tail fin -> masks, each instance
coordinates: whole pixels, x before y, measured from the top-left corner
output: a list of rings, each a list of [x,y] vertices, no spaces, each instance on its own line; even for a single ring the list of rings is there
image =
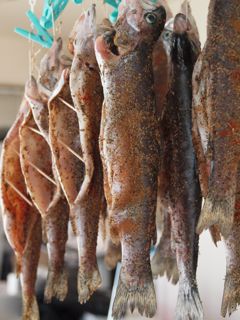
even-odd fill
[[[216,247],[217,247],[217,243],[221,241],[221,236],[218,226],[214,225],[212,225],[209,229],[211,237]]]
[[[44,298],[46,303],[50,303],[54,297],[63,302],[66,297],[68,290],[67,272],[64,270],[61,272],[56,272],[49,270],[45,289],[44,294]]]
[[[158,246],[152,259],[151,263],[152,271],[154,278],[156,278],[159,276],[157,275],[162,276],[166,275],[169,281],[171,281],[174,285],[178,283],[179,277],[178,269],[177,265],[176,258],[172,253],[173,252],[169,252],[169,256],[166,257]]]
[[[177,304],[175,316],[175,320],[184,320],[188,319],[195,320],[203,320],[204,318],[202,304],[199,295],[198,290],[196,286],[191,286],[188,282],[184,282],[179,287],[179,291]]]
[[[113,308],[112,317],[113,315],[114,320],[122,319],[125,315],[129,306],[131,313],[136,308],[140,314],[150,318],[154,316],[157,308],[155,291],[154,288],[153,281],[148,281],[144,283],[142,278],[141,281],[141,285],[139,282],[139,286],[133,286],[129,288],[125,285],[121,278],[121,272],[120,274],[119,281],[115,299],[114,301]]]
[[[239,271],[235,273],[230,273],[226,275],[224,287],[224,291],[223,295],[221,311],[222,316],[225,317],[228,313],[230,317],[232,313],[237,310],[238,305],[240,305],[240,280]]]
[[[92,269],[87,271],[88,270],[83,270],[81,266],[79,267],[78,276],[78,298],[80,303],[86,303],[94,292],[97,290],[100,285],[101,285],[102,281],[97,265],[96,266],[92,266]]]
[[[213,196],[210,193],[206,200],[200,216],[197,228],[197,233],[200,234],[203,230],[208,228],[213,225],[217,225],[222,235],[226,238],[230,234],[232,227],[234,219],[235,205],[235,195],[230,196],[227,198],[221,199],[217,199]]]
[[[24,297],[23,295],[23,311],[22,320],[40,320],[40,318],[38,306],[37,301],[35,296],[29,297]]]

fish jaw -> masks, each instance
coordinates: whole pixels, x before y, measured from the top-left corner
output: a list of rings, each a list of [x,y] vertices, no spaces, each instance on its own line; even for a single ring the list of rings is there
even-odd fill
[[[93,46],[93,39],[96,29],[96,5],[94,4],[93,3],[87,11],[82,13],[75,23],[69,37],[68,48],[70,53],[73,54],[85,52],[89,52]]]
[[[122,51],[130,51],[135,48],[142,43],[147,42],[148,46],[149,45],[153,44],[160,35],[164,27],[166,20],[166,12],[163,6],[155,5],[151,3],[151,5],[147,4],[143,1],[131,0],[127,5],[124,12],[116,23],[115,27],[116,33],[114,41],[115,45],[119,47],[125,49]]]
[[[173,63],[181,68],[189,68],[193,69],[193,67],[200,53],[200,44],[199,40],[192,37],[191,25],[189,21],[185,15],[180,13],[175,17],[174,22],[172,38],[171,58]]]
[[[38,85],[36,80],[32,75],[29,80],[27,82],[25,88],[25,97],[28,98],[28,97],[32,99],[39,100],[40,98],[38,87]]]
[[[38,82],[40,94],[45,100],[48,100],[59,79],[64,68],[70,65],[70,59],[65,57],[66,56],[61,56],[62,46],[62,39],[58,38],[54,43],[52,47],[45,55],[42,59],[40,63]]]
[[[95,47],[96,55],[106,62],[114,62],[118,61],[120,57],[129,53],[135,50],[137,46],[144,45],[151,47],[159,37],[164,27],[166,20],[166,12],[163,6],[158,7],[154,6],[152,11],[148,11],[144,9],[139,1],[131,1],[126,8],[120,17],[112,31],[106,30],[103,34],[98,36],[95,42]]]

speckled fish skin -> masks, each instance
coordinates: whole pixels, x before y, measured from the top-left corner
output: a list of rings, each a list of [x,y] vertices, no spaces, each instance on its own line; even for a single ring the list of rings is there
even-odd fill
[[[49,123],[50,141],[52,153],[53,153],[60,182],[69,204],[70,208],[70,218],[73,231],[77,238],[79,261],[81,265],[90,263],[90,265],[96,265],[96,256],[95,251],[91,251],[92,255],[85,252],[85,248],[88,248],[88,243],[81,240],[84,235],[80,223],[79,205],[75,203],[84,179],[84,166],[80,138],[80,129],[76,110],[74,107],[69,85],[69,81],[70,69],[65,69],[62,74],[56,89],[55,90],[49,101]],[[78,278],[78,286],[81,282],[81,297],[79,294],[79,299],[81,302],[87,300],[91,291],[87,282],[84,282],[84,278]],[[86,255],[88,258],[87,262],[83,259]],[[70,105],[70,107],[65,104],[63,100]],[[93,209],[95,204],[93,201],[92,205]],[[83,277],[82,273],[79,273],[79,276]],[[96,279],[98,278],[98,274],[96,273]]]
[[[209,8],[208,23],[208,32],[207,41],[202,54],[197,63],[193,78],[194,84],[193,115],[193,124],[194,142],[196,147],[203,194],[206,199],[201,215],[197,229],[198,233],[214,224],[218,225],[223,236],[227,237],[230,233],[233,226],[237,179],[237,170],[239,166],[240,150],[239,133],[240,135],[240,88],[239,84],[240,74],[240,34],[239,30],[240,4],[238,0],[232,0],[228,1],[220,0],[211,0]]]
[[[168,93],[170,84],[171,65],[170,52],[171,39],[172,31],[172,13],[169,9],[167,16],[167,21],[165,25],[164,29],[154,47],[153,52],[153,63],[154,85],[154,89],[156,100],[157,110],[159,114],[159,117],[161,117],[167,93]]]
[[[174,32],[172,38],[171,58],[173,67],[171,87],[167,98],[167,102],[162,121],[165,127],[165,135],[170,146],[168,153],[170,164],[169,168],[171,173],[169,176],[171,186],[169,190],[171,208],[170,213],[171,219],[173,247],[176,253],[179,275],[179,291],[175,317],[176,320],[192,319],[197,320],[203,319],[203,311],[197,287],[196,278],[196,273],[198,257],[198,236],[195,231],[201,209],[201,201],[202,201],[199,181],[196,168],[196,159],[193,145],[191,132],[192,124],[191,112],[192,106],[192,76],[193,68],[198,56],[200,49],[195,46],[188,34],[190,27],[185,15],[179,14],[175,17],[174,24]]]
[[[58,176],[62,187],[70,206],[70,217],[75,234],[77,232],[76,228],[75,213],[71,210],[74,206],[74,202],[79,192],[84,176],[84,166],[82,160],[82,154],[80,142],[80,132],[78,120],[76,112],[74,109],[69,84],[69,77],[70,71],[69,69],[65,69],[62,74],[58,84],[49,101],[49,126],[50,142],[51,148],[55,161],[58,173]],[[63,100],[73,107],[73,109],[66,105]],[[73,154],[66,146],[75,153],[78,157]]]
[[[113,319],[119,319],[123,317],[129,305],[131,312],[136,308],[140,314],[144,314],[148,317],[153,317],[156,311],[156,298],[152,278],[150,263],[150,248],[152,239],[155,238],[155,215],[157,195],[157,180],[159,161],[159,154],[158,125],[153,87],[152,56],[153,47],[163,29],[166,18],[165,8],[152,5],[151,9],[143,10],[143,1],[129,1],[129,5],[116,24],[116,34],[108,32],[97,38],[95,44],[96,54],[100,68],[104,92],[104,101],[101,126],[100,141],[101,156],[104,168],[104,186],[110,218],[112,240],[116,242],[120,240],[122,249],[122,266],[116,295],[113,307]],[[114,51],[114,44],[118,46]],[[121,55],[114,55],[118,51]]]
[[[226,255],[226,273],[225,280],[223,297],[222,302],[222,308],[221,313],[224,318],[228,313],[229,317],[237,308],[240,304],[240,251],[239,241],[240,231],[240,170],[238,167],[237,183],[237,187],[235,207],[234,223],[232,229],[231,234],[225,239]]]
[[[67,294],[67,276],[64,265],[65,246],[67,241],[68,235],[69,208],[66,199],[63,194],[61,188],[52,159],[51,150],[45,136],[41,135],[36,123],[31,109],[25,119],[20,129],[20,143],[21,165],[28,191],[34,203],[41,214],[46,233],[48,253],[48,276],[45,289],[45,301],[50,303],[54,296],[63,302]],[[25,95],[31,107],[34,105],[36,108],[36,100],[39,104],[44,104],[39,94],[37,84],[33,76],[29,82],[28,89]],[[33,127],[36,131],[31,130]],[[37,169],[41,169],[40,173]]]
[[[99,220],[102,207],[103,189],[103,183],[102,166],[98,141],[99,137],[101,116],[103,100],[103,91],[100,76],[99,68],[96,60],[94,46],[94,34],[96,26],[96,12],[95,5],[92,5],[79,19],[76,27],[76,36],[74,40],[74,56],[70,74],[70,88],[74,105],[77,113],[79,123],[81,148],[84,166],[84,178],[78,195],[75,201],[75,212],[79,237],[78,238],[78,246],[80,251],[79,262],[78,288],[79,302],[85,302],[101,284],[101,277],[98,268],[96,255],[96,251]]]
[[[23,303],[23,320],[39,320],[39,314],[38,307],[35,295],[35,284],[41,244],[41,222],[40,215],[28,196],[26,187],[20,164],[19,154],[20,150],[19,129],[26,115],[30,108],[24,97],[19,112],[15,122],[8,133],[3,143],[1,158],[1,184],[0,188],[1,196],[1,204],[3,215],[3,222],[5,233],[10,244],[15,253],[17,261],[17,272],[21,275],[21,279]],[[23,196],[15,191],[18,190]]]

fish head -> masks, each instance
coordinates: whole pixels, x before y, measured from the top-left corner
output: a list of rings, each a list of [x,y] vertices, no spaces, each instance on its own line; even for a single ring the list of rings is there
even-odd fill
[[[58,80],[63,68],[60,58],[60,56],[62,49],[62,40],[63,39],[59,38],[58,39],[54,41],[53,45],[44,56],[41,61],[40,64],[38,83],[39,83],[39,89],[41,93],[42,94],[48,97],[50,95],[54,88]]]
[[[76,55],[77,54],[86,57],[94,56],[94,38],[96,27],[96,5],[94,4],[90,6],[90,7],[86,12],[82,13],[76,22],[70,35],[69,38],[68,48],[71,53]]]
[[[29,80],[26,82],[25,89],[25,97],[28,99],[32,99],[37,100],[41,99],[40,96],[37,82],[34,76],[31,76]]]
[[[172,38],[171,49],[171,54],[172,62],[178,65],[182,66],[186,66],[186,67],[194,65],[200,52],[200,44],[199,40],[192,36],[192,27],[190,22],[184,14],[180,13],[175,16],[174,22]]]
[[[166,20],[166,11],[162,5],[154,4],[148,0],[128,0],[127,5],[120,16],[115,26],[116,33],[114,40],[115,45],[122,51],[134,49],[144,43],[150,46],[158,39],[164,27]]]
[[[160,37],[160,41],[161,41],[165,50],[168,55],[170,55],[172,39],[173,29],[173,23],[174,19],[172,18],[167,21]]]
[[[97,56],[101,56],[101,59],[105,61],[117,59],[122,56],[134,51],[136,48],[145,47],[152,48],[159,37],[164,27],[166,20],[166,12],[163,6],[158,4],[154,4],[149,0],[123,0],[120,6],[120,15],[113,29],[107,31],[96,39],[95,46]]]

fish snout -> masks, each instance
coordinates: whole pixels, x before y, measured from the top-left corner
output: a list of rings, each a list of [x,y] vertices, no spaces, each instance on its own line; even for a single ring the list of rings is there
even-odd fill
[[[180,13],[178,14],[177,14],[174,20],[174,24],[173,28],[175,33],[182,34],[190,30],[191,29],[190,24],[185,14]]]

